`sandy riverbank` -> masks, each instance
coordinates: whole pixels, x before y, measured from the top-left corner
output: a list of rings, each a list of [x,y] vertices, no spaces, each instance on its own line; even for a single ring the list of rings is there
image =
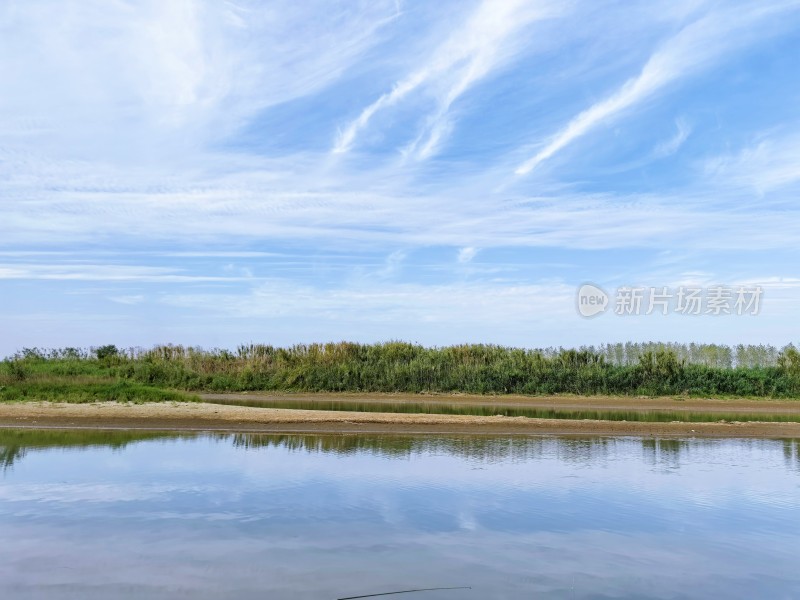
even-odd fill
[[[800,438],[800,423],[684,423],[680,422],[660,423],[585,420],[539,419],[519,417],[349,412],[259,408],[201,403],[165,403],[127,404],[113,403],[69,404],[41,402],[0,404],[0,427],[112,428],[187,431],[203,430],[278,433],[300,432],[327,433],[359,432],[370,433],[450,433],[556,435],[620,435],[674,437],[731,437]],[[789,402],[786,410],[799,410],[800,405]],[[593,408],[614,408],[592,403]]]

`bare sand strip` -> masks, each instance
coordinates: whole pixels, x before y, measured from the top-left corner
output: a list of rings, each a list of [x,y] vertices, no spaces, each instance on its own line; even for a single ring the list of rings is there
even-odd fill
[[[800,438],[800,423],[768,423],[764,422],[732,423],[659,423],[587,420],[538,419],[519,417],[357,412],[324,411],[228,406],[204,403],[161,403],[127,404],[111,402],[76,404],[40,402],[0,404],[0,427],[125,429],[187,431],[221,431],[283,433],[386,433],[451,434],[596,435],[663,437],[719,437]]]

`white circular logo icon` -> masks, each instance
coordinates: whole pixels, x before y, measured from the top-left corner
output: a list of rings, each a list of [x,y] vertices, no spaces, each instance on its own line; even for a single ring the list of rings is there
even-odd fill
[[[609,296],[604,290],[594,284],[586,283],[581,286],[578,290],[577,297],[577,308],[580,315],[584,317],[592,317],[604,312],[607,308],[609,303]]]

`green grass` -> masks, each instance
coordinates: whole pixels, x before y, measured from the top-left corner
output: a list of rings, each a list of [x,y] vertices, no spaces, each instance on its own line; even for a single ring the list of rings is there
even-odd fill
[[[121,351],[109,344],[93,351],[70,348],[59,350],[26,349],[0,364],[0,400],[55,399],[79,402],[105,399],[149,401],[189,399],[178,392],[212,391],[407,392],[546,395],[550,394],[800,398],[800,354],[793,346],[780,350],[765,346],[729,347],[711,345],[629,344],[571,350],[550,348],[536,350],[485,345],[466,345],[432,348],[401,342],[366,344],[342,343],[298,345],[285,348],[262,345],[240,346],[235,352],[176,346],[159,346],[149,350]]]
[[[75,403],[85,403],[99,401],[113,401],[143,403],[148,402],[179,401],[199,401],[197,396],[181,392],[149,386],[127,381],[105,382],[87,382],[73,383],[58,381],[37,380],[0,385],[0,401],[10,402],[33,401],[53,401]]]
[[[665,423],[672,422],[800,422],[800,414],[772,413],[759,414],[755,413],[635,410],[614,410],[570,409],[525,407],[493,406],[490,401],[483,405],[463,404],[392,402],[375,403],[346,400],[292,400],[268,399],[251,400],[227,399],[223,401],[211,401],[219,404],[271,408],[310,410],[426,414],[521,417],[549,419],[597,420]]]

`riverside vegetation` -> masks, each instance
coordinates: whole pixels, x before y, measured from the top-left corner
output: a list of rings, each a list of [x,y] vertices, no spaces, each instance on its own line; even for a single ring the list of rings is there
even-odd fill
[[[111,400],[143,402],[198,400],[193,392],[262,391],[453,393],[549,395],[553,394],[668,395],[800,398],[800,352],[794,347],[658,344],[613,344],[575,349],[552,348],[532,350],[488,345],[465,345],[431,348],[404,342],[365,344],[343,342],[276,347],[256,344],[242,345],[235,351],[166,345],[147,349],[120,349],[112,345],[89,349],[68,348],[56,350],[26,348],[0,363],[0,401],[49,400],[80,402]]]

